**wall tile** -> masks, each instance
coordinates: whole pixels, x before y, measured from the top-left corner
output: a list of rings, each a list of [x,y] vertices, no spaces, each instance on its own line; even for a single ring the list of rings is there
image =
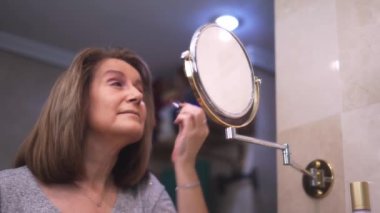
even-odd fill
[[[341,79],[340,74],[337,68],[338,58],[336,19],[335,5],[334,1],[324,0],[326,1],[316,1],[305,4],[298,4],[298,1],[277,1],[276,8],[276,72],[277,114],[277,130],[281,131],[311,122],[316,121],[340,112],[342,107],[341,92]]]
[[[346,111],[358,108],[375,103],[380,102],[380,74],[380,65],[379,61],[380,55],[380,36],[378,35],[380,31],[380,1],[357,1],[337,0],[337,15],[338,25],[339,49],[341,62],[343,85],[343,109]]]
[[[377,172],[380,159],[380,147],[378,143],[380,136],[378,129],[380,125],[380,67],[379,59],[380,55],[380,2],[375,0],[364,1],[350,1],[344,0],[311,2],[303,3],[297,0],[286,1],[276,0],[276,55],[277,129],[279,140],[283,143],[291,141],[294,157],[306,164],[315,157],[330,159],[335,168],[337,180],[331,193],[328,197],[321,200],[311,200],[300,194],[302,190],[301,186],[293,183],[298,176],[278,165],[278,203],[280,212],[340,212],[351,211],[350,202],[349,183],[358,180],[366,180],[370,182],[370,187],[372,203],[372,212],[379,212],[380,208],[376,201],[380,196],[380,172]],[[330,68],[326,68],[329,60],[333,61],[334,57],[336,61]],[[278,158],[278,164],[282,165],[282,160]],[[308,141],[307,145],[300,141]]]
[[[292,160],[304,168],[312,161],[316,159],[323,159],[332,165],[335,178],[333,187],[327,197],[317,200],[309,197],[304,191],[302,185],[302,174],[290,167],[282,165],[282,156],[278,155],[278,213],[303,212],[308,212],[341,213],[345,212],[344,181],[343,167],[342,144],[340,117],[339,115],[335,115],[322,120],[311,123],[292,129],[278,133],[278,139],[279,143],[289,143],[292,156]]]
[[[346,183],[345,181],[347,206],[350,206],[350,198],[349,183],[353,181],[370,181],[370,196],[372,200],[372,212],[380,212],[380,203],[374,201],[380,197],[380,172],[379,168],[380,162],[380,144],[379,146],[380,133],[379,129],[380,125],[380,103],[379,103],[348,112],[342,113],[342,129],[344,145],[343,143],[344,167]]]

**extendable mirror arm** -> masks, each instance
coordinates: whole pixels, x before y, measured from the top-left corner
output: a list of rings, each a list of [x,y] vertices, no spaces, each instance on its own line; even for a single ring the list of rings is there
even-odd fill
[[[332,170],[328,163],[327,163],[322,160],[317,160],[313,161],[304,169],[296,163],[292,161],[290,155],[291,155],[290,148],[288,144],[281,144],[251,137],[237,134],[236,128],[232,127],[227,127],[225,130],[226,135],[226,139],[232,140],[233,139],[240,141],[246,142],[282,150],[283,164],[284,165],[290,166],[303,174],[303,182],[304,188],[307,194],[312,197],[316,198],[320,198],[325,197],[331,186],[333,181],[333,177]]]

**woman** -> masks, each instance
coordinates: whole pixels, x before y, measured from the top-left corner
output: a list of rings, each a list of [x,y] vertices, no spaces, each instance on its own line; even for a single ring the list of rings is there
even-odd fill
[[[154,176],[147,171],[151,146],[151,141],[154,122],[154,108],[152,98],[151,77],[147,66],[137,55],[125,49],[99,49],[89,48],[79,53],[67,71],[63,73],[54,86],[43,110],[31,133],[21,147],[16,159],[16,168],[0,172],[0,212],[175,212],[174,207],[164,188]],[[183,102],[180,111],[175,121],[179,128],[172,154],[172,160],[175,170],[177,186],[177,206],[179,212],[207,212],[207,210],[195,169],[196,156],[208,133],[205,114],[200,108]]]

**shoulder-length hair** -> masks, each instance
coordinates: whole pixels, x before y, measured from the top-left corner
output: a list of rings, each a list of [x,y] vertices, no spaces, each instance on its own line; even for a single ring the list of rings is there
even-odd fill
[[[70,66],[58,79],[53,87],[42,111],[34,127],[20,148],[16,157],[15,166],[18,167],[26,165],[39,180],[47,184],[56,183],[70,183],[82,177],[84,170],[83,159],[85,148],[84,143],[84,139],[88,126],[87,122],[89,87],[98,64],[103,60],[109,58],[114,58],[122,60],[133,66],[138,71],[143,82],[144,90],[144,99],[147,109],[147,116],[144,129],[144,134],[141,140],[125,147],[120,152],[117,161],[112,171],[113,176],[116,186],[123,188],[134,186],[146,176],[152,142],[152,134],[155,122],[154,115],[154,108],[150,72],[145,62],[138,56],[134,53],[126,49],[111,49],[89,48],[80,52],[74,59]]]

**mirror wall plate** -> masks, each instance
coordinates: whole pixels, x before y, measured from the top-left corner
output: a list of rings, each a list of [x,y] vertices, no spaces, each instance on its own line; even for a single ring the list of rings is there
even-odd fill
[[[334,176],[332,166],[327,162],[321,159],[316,159],[309,163],[305,169],[307,172],[308,170],[311,175],[312,176],[307,175],[303,175],[302,181],[303,183],[303,187],[306,194],[313,198],[317,198],[317,199],[326,197],[331,190],[334,180]]]
[[[258,109],[259,99],[260,80],[254,74],[253,68],[246,51],[239,39],[231,32],[215,24],[207,24],[197,29],[192,38],[189,50],[182,53],[182,57],[184,60],[185,72],[191,86],[192,90],[202,107],[211,119],[220,124],[227,127],[242,127],[247,125],[253,120]]]

